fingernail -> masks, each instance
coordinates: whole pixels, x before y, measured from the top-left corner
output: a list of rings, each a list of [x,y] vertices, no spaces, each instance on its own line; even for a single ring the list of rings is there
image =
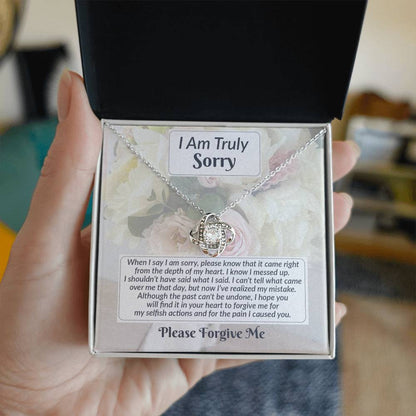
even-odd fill
[[[70,105],[71,97],[70,92],[72,80],[72,77],[69,71],[65,69],[62,74],[60,78],[59,85],[57,102],[58,112],[58,118],[61,123],[68,116]]]
[[[354,207],[353,206],[353,198],[347,193],[342,193],[344,192],[340,193],[340,195],[347,203],[350,208]]]
[[[345,304],[341,303],[339,303],[339,309],[340,319],[341,319],[345,316],[347,312],[347,308]]]
[[[357,160],[360,157],[361,153],[361,149],[357,143],[353,140],[347,140],[346,142],[350,145],[353,150],[353,151],[355,155]]]

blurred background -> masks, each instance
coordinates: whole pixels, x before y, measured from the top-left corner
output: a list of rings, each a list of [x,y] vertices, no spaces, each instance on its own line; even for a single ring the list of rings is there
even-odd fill
[[[414,392],[416,377],[416,50],[416,2],[412,0],[369,0],[343,120],[333,122],[334,138],[338,140],[356,140],[362,149],[361,159],[351,175],[335,184],[335,190],[349,193],[356,199],[349,226],[336,236],[338,298],[347,305],[349,312],[339,331],[338,361],[333,371],[339,371],[340,398],[340,415],[416,415],[416,396]],[[74,3],[68,0],[0,0],[0,277],[3,272],[14,237],[24,221],[32,193],[57,124],[55,100],[60,73],[64,67],[81,73],[81,69]],[[89,222],[89,210],[85,223]]]

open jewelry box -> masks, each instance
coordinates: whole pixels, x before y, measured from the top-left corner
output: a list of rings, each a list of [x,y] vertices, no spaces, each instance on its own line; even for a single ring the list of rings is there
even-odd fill
[[[85,83],[92,108],[103,123],[103,148],[95,179],[92,230],[89,318],[89,344],[91,353],[99,356],[172,357],[333,358],[335,354],[334,305],[335,301],[330,120],[341,117],[365,9],[366,1],[203,1],[108,1],[76,0],[77,15]]]

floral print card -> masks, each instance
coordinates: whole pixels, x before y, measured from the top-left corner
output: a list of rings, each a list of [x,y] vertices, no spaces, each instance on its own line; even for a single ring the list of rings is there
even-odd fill
[[[325,126],[296,126],[240,125],[157,123],[112,122],[104,131],[98,210],[96,327],[95,348],[96,352],[183,352],[328,354],[327,271],[327,205],[326,150],[329,140]]]

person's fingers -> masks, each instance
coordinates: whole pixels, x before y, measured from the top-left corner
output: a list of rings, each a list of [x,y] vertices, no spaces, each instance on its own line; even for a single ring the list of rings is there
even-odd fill
[[[347,308],[345,304],[338,302],[336,302],[335,307],[335,321],[336,325],[338,325],[346,314],[347,312]]]
[[[332,144],[333,175],[333,180],[336,181],[347,174],[353,167],[357,161],[360,155],[360,149],[356,142],[348,140],[349,141],[334,141]]]
[[[353,200],[349,194],[345,193],[338,193],[334,192],[333,196],[334,216],[334,231],[335,233],[341,230],[347,223],[350,217],[353,204]]]
[[[101,146],[101,130],[100,123],[91,110],[82,78],[73,72],[65,71],[61,77],[58,95],[58,114],[59,122],[55,137],[44,163],[36,189],[33,196],[28,216],[24,226],[31,235],[37,241],[58,245],[62,242],[70,242],[75,237],[79,238],[79,234],[91,190],[95,169]]]
[[[217,370],[238,366],[256,361],[252,359],[178,359],[178,363],[182,371],[186,378],[188,387],[189,389],[195,385],[200,379],[208,375]]]

